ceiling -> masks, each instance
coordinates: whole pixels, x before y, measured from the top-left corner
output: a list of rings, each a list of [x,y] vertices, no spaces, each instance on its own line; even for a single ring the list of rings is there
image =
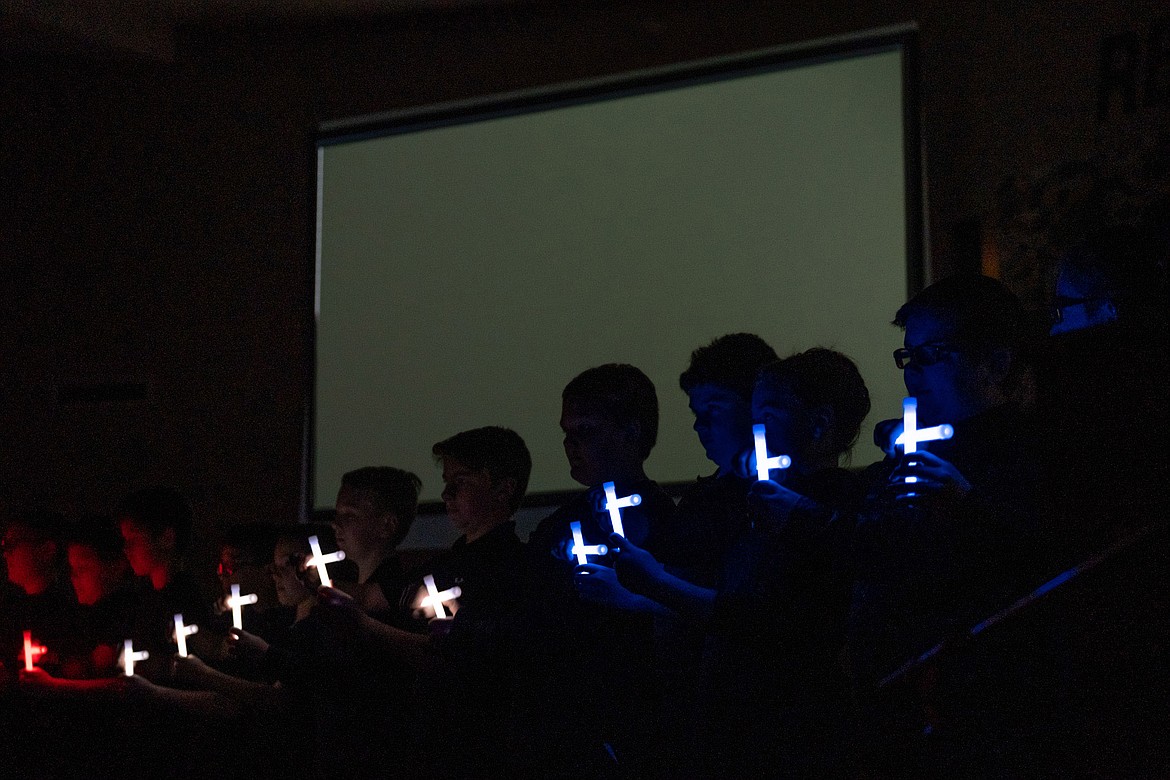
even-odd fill
[[[302,24],[389,15],[410,11],[449,10],[464,7],[507,4],[510,0],[0,0],[0,51],[5,55],[73,56],[99,59],[120,58],[168,61],[174,58],[176,30],[193,26],[260,26],[270,24]]]

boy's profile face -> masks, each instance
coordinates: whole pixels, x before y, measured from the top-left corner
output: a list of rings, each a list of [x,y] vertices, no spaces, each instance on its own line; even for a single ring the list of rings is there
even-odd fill
[[[494,487],[487,469],[474,470],[463,463],[450,457],[444,457],[442,461],[442,476],[444,487],[441,496],[448,516],[453,526],[468,538],[475,538],[491,524],[498,513],[500,502],[498,492]]]
[[[332,521],[338,547],[350,558],[361,559],[382,550],[388,540],[392,537],[396,524],[393,514],[388,512],[379,512],[369,491],[358,490],[343,484],[339,491],[335,506],[335,515]]]
[[[3,542],[3,554],[5,559],[8,581],[26,590],[34,583],[50,573],[54,547],[53,543],[37,539],[36,534],[19,524],[13,524],[5,532]]]
[[[738,455],[752,447],[751,427],[752,417],[750,405],[735,391],[712,383],[706,383],[695,386],[687,392],[690,408],[694,416],[693,428],[705,450],[706,457],[718,466],[721,474],[732,471]]]
[[[156,569],[166,564],[170,557],[173,547],[168,548],[165,538],[156,536],[129,517],[119,519],[119,529],[124,541],[124,551],[135,576],[146,576]]]
[[[560,426],[564,434],[563,445],[570,468],[570,474],[575,481],[587,487],[594,487],[612,479],[614,474],[626,473],[630,464],[640,464],[639,445],[634,429],[618,424],[612,417],[594,405],[572,398],[563,400]]]
[[[71,581],[79,603],[86,605],[94,604],[113,591],[125,571],[126,561],[105,561],[93,548],[83,544],[73,544],[68,547],[67,552]]]
[[[919,425],[926,426],[959,422],[982,410],[986,406],[981,391],[983,387],[981,362],[955,338],[953,327],[942,318],[927,312],[910,314],[906,321],[903,345],[910,350],[923,345],[933,345],[951,349],[940,353],[937,361],[925,366],[922,362],[912,362],[902,371],[907,394],[917,398]]]

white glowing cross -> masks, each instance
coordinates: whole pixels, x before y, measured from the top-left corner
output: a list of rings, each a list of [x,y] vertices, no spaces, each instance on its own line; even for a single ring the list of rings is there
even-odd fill
[[[591,555],[596,556],[603,556],[607,554],[608,550],[607,546],[603,544],[595,545],[586,545],[584,541],[580,522],[575,521],[570,523],[570,527],[573,535],[573,544],[569,553],[576,557],[578,564],[583,565],[588,563],[587,556]]]
[[[149,659],[149,651],[133,651],[132,640],[128,639],[124,641],[123,664],[125,675],[129,677],[134,675],[134,667],[136,662]]]
[[[23,656],[26,671],[32,671],[36,662],[40,656],[45,655],[48,651],[47,647],[33,643],[31,631],[23,631]]]
[[[258,600],[257,594],[249,594],[241,596],[240,591],[240,586],[234,583],[231,587],[232,595],[226,601],[227,606],[232,610],[233,616],[233,625],[236,629],[243,630],[243,620],[242,609],[244,605],[255,604]]]
[[[420,602],[420,606],[429,606],[434,610],[436,619],[446,619],[447,616],[443,606],[445,602],[451,602],[462,594],[459,585],[440,592],[437,587],[432,575],[427,575],[423,578],[428,595]]]
[[[184,626],[182,613],[173,615],[174,627],[174,633],[179,655],[184,658],[189,656],[186,640],[186,637],[198,632],[198,625]]]
[[[758,481],[766,481],[770,479],[770,470],[785,469],[791,467],[791,459],[788,455],[769,456],[767,451],[766,434],[766,427],[762,424],[754,424],[753,433],[755,445],[755,456]]]
[[[604,487],[606,498],[606,508],[609,514],[613,532],[621,536],[625,537],[621,516],[621,508],[640,505],[642,499],[640,495],[635,493],[625,497],[619,498],[616,493],[615,483],[611,482],[605,482]]]
[[[917,444],[932,441],[950,439],[954,434],[954,429],[948,423],[922,429],[917,429],[917,402],[915,397],[906,397],[903,402],[903,432],[895,440],[895,446],[902,445],[904,454],[911,454],[917,452]],[[907,485],[918,481],[916,477],[910,476],[905,478]]]
[[[323,554],[319,544],[318,537],[314,535],[307,538],[313,555],[306,561],[306,566],[316,566],[319,580],[322,586],[330,587],[332,583],[327,571],[327,564],[337,562],[345,559],[345,552],[340,550],[329,554]]]

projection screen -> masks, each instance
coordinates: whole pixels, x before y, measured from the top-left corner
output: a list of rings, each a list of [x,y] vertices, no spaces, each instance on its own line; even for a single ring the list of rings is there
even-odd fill
[[[799,49],[774,50],[582,84],[575,84],[327,125],[319,134],[314,379],[307,490],[312,506],[330,507],[343,472],[363,465],[396,465],[421,476],[424,500],[436,501],[443,486],[430,452],[433,443],[467,428],[501,424],[519,432],[533,452],[532,503],[557,501],[559,492],[577,488],[568,475],[558,424],[561,390],[582,369],[608,362],[632,363],[648,373],[658,389],[661,412],[659,440],[646,471],[661,483],[685,482],[713,471],[691,429],[692,419],[677,380],[693,349],[724,333],[758,332],[782,355],[822,344],[855,358],[872,392],[873,409],[852,459],[858,466],[880,456],[870,442],[873,421],[900,415],[901,378],[890,357],[901,336],[888,322],[921,280],[921,213],[913,103],[904,91],[909,53],[904,34]]]

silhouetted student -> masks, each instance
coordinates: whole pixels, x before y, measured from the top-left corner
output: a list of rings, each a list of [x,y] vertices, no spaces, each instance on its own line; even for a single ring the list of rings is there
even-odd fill
[[[1043,366],[1039,406],[1054,430],[1053,457],[1061,524],[1071,542],[1064,561],[1068,567],[1120,544],[1105,562],[1061,587],[1016,620],[1026,640],[1046,647],[1061,669],[1054,694],[1032,716],[1038,735],[1032,744],[1045,751],[1045,768],[1056,774],[1108,776],[1166,776],[1170,771],[1170,670],[1166,662],[1170,625],[1164,618],[1170,605],[1170,545],[1166,520],[1170,502],[1166,387],[1170,334],[1167,327],[1167,264],[1170,259],[1170,222],[1102,229],[1061,258],[1055,292],[1050,359]]]
[[[338,630],[332,615],[312,615],[301,627],[311,638],[314,707],[317,711],[317,769],[321,776],[370,778],[408,774],[416,764],[407,703],[411,670],[368,642],[355,641],[354,635]],[[415,519],[421,482],[415,474],[392,467],[368,467],[345,473],[338,495],[333,523],[338,546],[358,568],[358,581],[351,595],[357,606],[367,614],[395,626],[408,627],[411,619],[400,607],[406,579],[396,551]]]
[[[66,644],[71,642],[77,603],[63,571],[64,549],[62,537],[65,530],[64,517],[53,512],[29,512],[11,518],[5,526],[2,543],[8,581],[19,589],[0,615],[0,661],[11,674],[23,666],[23,631],[31,631],[34,641],[49,648],[49,653],[41,658],[37,665],[52,670],[59,669],[62,651]]]
[[[134,580],[129,564],[123,552],[123,541],[110,516],[92,515],[82,518],[69,533],[66,548],[71,581],[79,604],[78,640],[84,653],[74,659],[75,668],[63,670],[63,676],[78,678],[98,678],[115,676],[121,673],[117,661],[125,639],[132,637],[134,625]]]
[[[498,776],[510,762],[504,751],[510,702],[507,659],[500,656],[501,622],[521,594],[523,546],[515,533],[513,517],[524,497],[531,469],[531,456],[522,438],[513,431],[497,426],[464,431],[434,445],[433,454],[442,467],[444,505],[450,522],[463,534],[448,551],[427,563],[412,582],[417,598],[426,592],[421,576],[430,575],[439,591],[459,587],[459,599],[446,612],[456,611],[446,631],[432,631],[428,654],[423,655],[416,686],[419,715],[418,729],[424,740],[424,752],[434,759],[436,774],[449,777]],[[426,616],[434,617],[434,609],[419,607]]]
[[[854,364],[847,357],[827,349],[814,349],[762,367],[752,394],[752,420],[765,426],[768,452],[790,457],[791,467],[771,473],[769,482],[752,482],[749,518],[724,556],[716,590],[679,579],[646,552],[624,542],[616,567],[622,582],[708,630],[707,672],[701,716],[705,718],[704,768],[711,776],[820,776],[844,771],[848,714],[844,672],[839,664],[849,584],[835,564],[828,522],[819,512],[793,520],[791,506],[815,501],[818,506],[846,513],[857,508],[861,493],[858,479],[837,464],[850,448],[869,409],[868,391]],[[742,452],[735,462],[741,479],[755,479],[749,459]],[[793,498],[773,512],[772,499],[781,493]]]
[[[185,555],[190,546],[193,533],[193,515],[189,503],[177,490],[169,487],[156,487],[139,490],[125,498],[114,514],[124,542],[124,552],[134,574],[140,578],[135,589],[136,598],[134,628],[131,636],[135,649],[148,651],[152,657],[136,666],[136,673],[153,681],[165,681],[169,675],[169,661],[174,645],[172,639],[174,614],[182,614],[186,624],[209,625],[209,601],[202,593],[195,579],[185,568]],[[216,639],[209,632],[191,637],[194,645],[208,655]]]
[[[47,647],[47,652],[35,660],[37,672],[59,674],[63,664],[75,650],[76,602],[62,570],[64,520],[58,513],[37,511],[25,513],[9,519],[4,528],[2,544],[8,580],[18,589],[0,614],[0,713],[0,745],[5,751],[6,770],[16,775],[60,772],[62,768],[58,758],[46,753],[48,735],[62,733],[57,713],[38,704],[16,681],[24,674],[24,631],[30,631],[33,645]]]
[[[1037,586],[1053,573],[1052,540],[1044,526],[1049,517],[1042,465],[1033,441],[1033,425],[1010,400],[1021,371],[1019,348],[1023,318],[1018,300],[1001,283],[983,276],[960,275],[942,280],[919,293],[898,311],[893,323],[904,329],[904,347],[894,354],[909,396],[917,398],[918,427],[951,424],[954,438],[922,444],[915,455],[893,455],[867,472],[872,490],[852,536],[856,577],[850,617],[849,657],[868,742],[866,762],[904,771],[909,763],[926,760],[930,771],[947,771],[948,753],[992,737],[975,733],[994,724],[976,717],[999,692],[1006,693],[1017,681],[1005,679],[1002,692],[969,685],[973,672],[959,663],[933,667],[925,699],[899,698],[910,686],[876,688],[885,677],[944,639],[961,634]]]
[[[580,601],[575,589],[571,523],[579,522],[585,545],[605,543],[612,530],[603,485],[613,481],[617,497],[640,494],[641,504],[620,511],[627,538],[642,544],[652,537],[658,524],[673,522],[675,507],[671,499],[645,475],[643,464],[657,440],[658,406],[654,384],[636,367],[609,363],[583,372],[565,386],[560,420],[571,477],[588,488],[541,522],[526,544],[530,582],[525,585],[527,620],[517,641],[515,750],[530,774],[549,776],[601,776],[618,771],[640,772],[658,741],[648,713],[657,694],[652,662],[652,623],[649,615],[634,614]]]
[[[679,386],[686,394],[694,419],[693,428],[715,473],[700,478],[681,495],[675,522],[658,525],[646,545],[658,551],[658,559],[672,573],[692,583],[713,589],[717,585],[727,551],[749,526],[747,494],[752,482],[735,471],[739,456],[752,447],[752,390],[759,368],[777,358],[771,347],[755,334],[735,333],[719,337],[692,352],[687,368],[679,376]],[[657,669],[663,684],[663,694],[657,719],[666,742],[654,770],[661,776],[677,776],[693,773],[698,757],[697,693],[705,630],[660,612],[655,620]]]

